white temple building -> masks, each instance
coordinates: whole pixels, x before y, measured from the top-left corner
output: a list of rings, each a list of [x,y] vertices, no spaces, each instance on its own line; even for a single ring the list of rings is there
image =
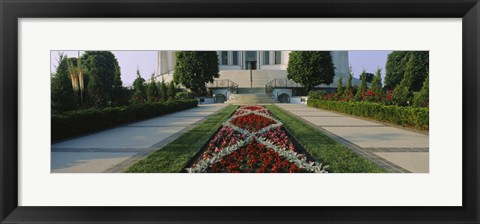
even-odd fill
[[[264,93],[267,85],[277,80],[281,83],[286,83],[287,79],[287,69],[290,51],[217,51],[219,63],[219,77],[215,80],[229,80],[237,84],[239,89],[243,89],[245,91],[238,91],[239,94],[252,92],[245,92],[246,88],[254,89]],[[173,72],[175,64],[175,51],[158,51],[158,59],[157,64],[156,79],[160,81],[163,79],[167,82],[171,81],[173,77]],[[320,86],[326,88],[336,88],[338,77],[343,76],[343,82],[346,84],[349,64],[348,51],[331,51],[331,54],[335,69],[335,76],[333,84]],[[294,90],[290,89],[280,90],[279,86],[276,94],[278,95],[278,91],[292,97],[296,95]],[[360,81],[354,77],[352,84],[356,85]],[[279,98],[272,97],[276,100]],[[226,96],[227,100],[230,97]]]
[[[219,62],[220,77],[216,79],[229,79],[239,84],[239,88],[258,87],[265,87],[265,84],[275,79],[286,79],[286,70],[288,65],[289,55],[290,51],[217,51]],[[168,82],[172,79],[173,72],[175,64],[175,51],[158,51],[158,56],[156,77],[160,80],[163,74],[164,80]],[[349,64],[348,51],[332,51],[331,53],[335,69],[335,83],[341,73],[344,77],[345,82]],[[250,68],[252,71],[252,80],[250,78]],[[251,80],[252,86],[249,84]]]

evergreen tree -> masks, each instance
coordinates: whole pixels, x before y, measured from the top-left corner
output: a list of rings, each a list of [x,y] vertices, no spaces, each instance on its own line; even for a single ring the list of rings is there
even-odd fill
[[[406,65],[405,72],[405,73],[402,80],[398,86],[393,90],[392,97],[392,102],[397,105],[402,106],[406,106],[411,105],[411,102],[413,94],[412,87],[412,83],[413,83],[416,70],[416,55],[412,54],[409,59]]]
[[[137,74],[136,72],[137,77],[134,81],[133,84],[134,92],[132,101],[135,103],[140,104],[144,103],[146,100],[146,93],[144,81],[145,83],[145,81],[141,76],[139,69],[137,67]]]
[[[366,74],[365,76],[366,71],[364,70],[363,70],[360,76],[361,78],[361,82],[359,87],[355,96],[356,99],[361,99],[362,93],[365,93],[367,91]]]
[[[219,78],[219,72],[218,57],[216,51],[180,51],[176,53],[176,64],[174,70],[173,78],[175,83],[181,84],[192,91],[196,94],[200,96],[206,94],[206,83],[213,82],[214,78]]]
[[[413,105],[415,107],[428,107],[429,105],[429,77],[427,73],[427,76],[420,91],[415,93],[414,92]]]
[[[416,58],[412,65],[411,71],[414,75],[411,77],[412,81],[411,86],[409,87],[411,91],[418,91],[421,89],[429,69],[429,51],[394,51],[388,55],[386,67],[385,86],[389,89],[394,89],[400,84],[404,77],[406,72],[407,64],[412,56]]]
[[[318,85],[323,84],[331,84],[335,75],[334,70],[334,66],[330,52],[331,51],[292,51],[289,55],[289,60],[287,70],[287,78],[304,85],[306,92],[308,92]]]
[[[82,56],[81,60],[85,70],[86,78],[88,78],[87,90],[88,92],[89,104],[93,106],[103,106],[110,105],[114,97],[114,88],[121,86],[120,71],[117,59],[115,57],[110,51],[86,51]]]
[[[413,53],[412,51],[410,57],[414,57],[411,74],[412,72],[410,91],[415,92],[420,91],[423,85],[429,71],[429,52],[427,51],[414,51]]]
[[[374,74],[365,72],[366,73],[362,73],[361,77],[360,75],[360,80],[361,80],[363,75],[367,76],[366,77],[366,82],[368,83],[372,83],[374,76]]]
[[[163,79],[162,82],[161,82],[159,87],[161,100],[163,101],[167,101],[168,99],[168,92],[167,88],[168,88]]]
[[[159,98],[159,91],[155,80],[154,73],[151,76],[150,82],[148,83],[147,90],[147,98],[148,102],[153,102],[158,100]]]
[[[353,95],[352,80],[353,76],[352,67],[350,66],[348,70],[348,74],[347,83],[346,87],[344,91],[344,97],[349,98]]]
[[[344,90],[342,77],[341,74],[338,80],[337,89],[337,95],[340,96],[343,94]]]
[[[394,51],[388,55],[387,58],[386,69],[385,84],[387,88],[387,90],[393,89],[400,83],[403,78],[406,66],[409,56],[409,51]]]
[[[123,87],[123,83],[121,79],[121,70],[119,65],[117,64],[115,64],[115,69],[114,84],[112,94],[112,102],[116,105],[125,104],[123,103],[128,100],[124,99],[126,98],[125,88]]]
[[[76,66],[77,61],[72,58],[67,58],[61,53],[58,60],[59,64],[56,69],[56,71],[51,77],[51,108],[53,113],[58,113],[70,110],[78,109],[78,102],[76,99],[75,94],[73,89],[69,71],[68,66],[67,60],[69,60]]]
[[[371,91],[375,93],[375,95],[381,94],[382,92],[382,81],[381,72],[381,68],[378,68],[376,71],[375,75],[372,81],[371,88],[370,86]]]
[[[168,93],[168,98],[170,99],[174,99],[176,95],[176,89],[175,85],[173,81],[172,80],[169,84]]]

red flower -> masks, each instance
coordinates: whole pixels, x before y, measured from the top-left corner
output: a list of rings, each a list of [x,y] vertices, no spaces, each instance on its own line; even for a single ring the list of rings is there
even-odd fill
[[[230,122],[240,128],[248,130],[252,132],[257,131],[270,125],[275,123],[275,121],[271,119],[259,115],[253,114],[249,114],[247,115],[238,117],[232,120]]]
[[[208,167],[206,171],[207,172],[253,173],[251,172],[268,173],[275,173],[279,172],[283,173],[302,172],[307,172],[282,157],[275,151],[258,142],[253,138],[250,142],[222,158]],[[207,145],[207,149],[203,152],[200,158],[204,160],[211,158],[229,146],[231,146],[242,140],[246,139],[248,135],[239,133],[232,128],[224,126]],[[249,115],[239,116],[231,120],[230,123],[236,126],[251,132],[255,132],[272,124],[276,124],[276,121],[267,117],[255,114],[247,114]],[[271,129],[260,135],[256,132],[257,136],[264,138],[285,150],[296,151],[295,147],[285,131],[278,127]],[[234,114],[241,115],[250,111],[255,111],[269,115],[269,113],[263,106],[241,106]]]

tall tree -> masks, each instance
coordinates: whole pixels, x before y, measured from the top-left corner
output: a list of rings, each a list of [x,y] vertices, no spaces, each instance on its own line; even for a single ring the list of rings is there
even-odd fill
[[[316,86],[322,84],[331,84],[335,75],[334,71],[334,67],[331,56],[330,51],[292,51],[289,55],[289,60],[287,70],[287,78],[304,85],[307,92],[311,90]]]
[[[147,88],[147,101],[149,102],[153,102],[158,100],[159,98],[159,90],[156,83],[154,75],[155,75],[154,72],[151,76],[150,82],[148,83]]]
[[[168,92],[167,94],[168,89],[167,85],[166,85],[164,80],[163,79],[161,83],[160,81],[159,87],[160,95],[162,101],[167,101],[168,99]]]
[[[413,94],[413,83],[415,79],[416,73],[418,69],[416,61],[417,59],[417,55],[415,54],[411,54],[405,68],[405,73],[402,80],[398,86],[393,90],[392,99],[393,103],[398,104],[396,105],[404,106],[411,105],[411,102]]]
[[[168,98],[170,99],[174,99],[176,95],[176,89],[175,85],[173,81],[170,81],[168,88]]]
[[[53,113],[58,113],[78,108],[78,102],[76,99],[72,84],[67,60],[69,60],[75,67],[78,61],[73,58],[68,58],[61,53],[58,60],[59,64],[56,69],[56,71],[51,77],[51,108]]]
[[[421,89],[427,73],[429,69],[429,51],[395,51],[388,55],[386,67],[386,71],[385,84],[388,89],[393,89],[400,84],[401,80],[402,81],[406,71],[407,64],[411,57],[415,57],[415,60],[412,65],[412,69],[413,75],[412,79],[411,88],[413,91],[417,91]]]
[[[338,80],[337,87],[337,95],[339,95],[339,96],[343,94],[344,90],[342,76],[340,76]]]
[[[126,94],[125,91],[126,91],[124,87],[123,88],[123,83],[121,79],[121,71],[120,67],[117,62],[115,65],[115,66],[114,87],[113,85],[112,101],[116,104],[122,104],[123,101],[125,101]]]
[[[176,64],[174,70],[173,79],[175,83],[181,84],[192,91],[198,95],[206,95],[206,83],[213,82],[214,78],[219,78],[219,70],[218,57],[216,51],[180,51],[176,53]]]
[[[363,70],[360,76],[361,78],[361,82],[359,87],[355,96],[355,98],[359,99],[361,96],[363,92],[364,94],[367,90],[367,85],[366,78],[367,76],[365,75],[366,71],[364,70]]]
[[[381,68],[378,68],[376,71],[375,76],[373,78],[370,88],[376,95],[382,93],[382,81],[381,72]]]
[[[81,61],[80,52],[78,52],[77,62],[75,66],[71,60],[66,60],[67,62],[69,72],[73,90],[76,100],[79,96],[80,100],[79,102],[81,106],[83,103],[84,84],[84,79],[83,66]]]
[[[427,76],[420,91],[414,93],[413,102],[413,106],[416,107],[428,107],[429,105],[429,77],[427,73]]]
[[[360,79],[362,79],[362,76],[365,75],[366,77],[366,82],[368,83],[372,83],[374,76],[374,74],[365,72],[361,74]]]
[[[345,98],[346,97],[349,97],[353,95],[352,85],[352,81],[353,75],[352,67],[350,66],[348,70],[348,74],[347,83],[344,93]]]
[[[145,84],[145,79],[142,78],[140,72],[138,68],[136,74],[137,76],[133,83],[134,92],[132,98],[133,103],[143,104],[146,100],[146,95]]]
[[[400,83],[403,78],[404,73],[409,56],[409,51],[394,51],[388,55],[387,58],[386,69],[385,84],[387,89],[393,89]]]
[[[119,71],[119,67],[118,62],[114,55],[109,51],[86,51],[82,56],[82,63],[84,64],[85,72],[88,76],[88,90],[89,94],[90,102],[93,106],[105,106],[110,104],[113,98],[114,87],[118,85],[120,76]]]
[[[411,91],[415,92],[419,91],[422,87],[429,71],[429,52],[427,51],[414,51],[413,53],[412,51],[410,57],[415,57],[413,61],[412,70],[412,82],[410,87]]]

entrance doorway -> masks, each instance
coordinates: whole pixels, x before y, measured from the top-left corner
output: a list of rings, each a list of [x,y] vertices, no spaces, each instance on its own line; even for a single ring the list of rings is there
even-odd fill
[[[278,101],[281,103],[290,103],[290,98],[288,94],[284,93],[280,94],[278,97]]]
[[[257,51],[246,51],[245,54],[245,69],[248,70],[257,70]]]
[[[224,103],[226,100],[226,96],[222,94],[216,94],[215,97],[215,103]]]

